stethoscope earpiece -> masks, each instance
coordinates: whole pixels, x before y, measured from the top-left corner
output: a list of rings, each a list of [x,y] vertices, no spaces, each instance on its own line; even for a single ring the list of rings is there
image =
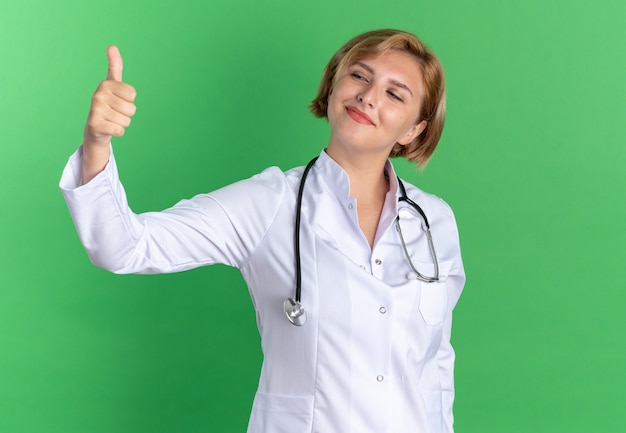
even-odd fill
[[[304,308],[301,303],[292,298],[289,298],[284,301],[284,311],[289,321],[293,324],[297,326],[302,326],[306,321],[306,312]]]

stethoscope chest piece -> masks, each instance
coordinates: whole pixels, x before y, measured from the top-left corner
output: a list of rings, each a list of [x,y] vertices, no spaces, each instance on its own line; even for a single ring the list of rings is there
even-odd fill
[[[307,316],[303,306],[302,306],[301,302],[297,301],[293,298],[289,298],[284,301],[284,311],[289,321],[294,325],[298,326],[302,326],[306,321]]]

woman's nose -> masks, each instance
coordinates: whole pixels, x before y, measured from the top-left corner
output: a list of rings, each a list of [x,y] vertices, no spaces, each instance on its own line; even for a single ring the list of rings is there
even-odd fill
[[[376,99],[376,89],[374,85],[365,86],[357,96],[358,101],[364,104],[366,104],[372,107],[375,105]]]

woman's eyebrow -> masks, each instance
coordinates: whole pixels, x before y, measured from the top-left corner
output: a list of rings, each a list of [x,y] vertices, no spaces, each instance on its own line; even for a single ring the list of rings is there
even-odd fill
[[[368,65],[362,62],[358,61],[354,63],[360,66],[368,71],[368,72],[373,73],[374,73],[373,67],[372,69],[369,65]]]
[[[389,81],[394,85],[407,91],[408,91],[412,98],[414,96],[411,90],[408,86],[398,80],[392,79]]]
[[[410,97],[414,97],[413,93],[409,87],[405,84],[393,78],[389,80],[391,84],[392,84],[407,91],[412,96]],[[354,63],[357,65],[361,67],[370,73],[374,74],[374,70],[368,65],[362,62],[359,61]]]

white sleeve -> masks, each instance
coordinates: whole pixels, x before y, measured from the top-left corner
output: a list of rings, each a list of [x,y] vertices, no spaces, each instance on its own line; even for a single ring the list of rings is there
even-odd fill
[[[443,332],[441,345],[437,354],[439,366],[441,384],[442,388],[442,406],[446,433],[454,433],[453,424],[454,420],[453,413],[453,408],[455,393],[454,376],[455,353],[451,343],[452,313],[460,297],[466,280],[460,249],[457,226],[451,210],[448,211],[452,221],[450,236],[454,236],[449,246],[454,249],[453,257],[455,258],[446,280],[446,287],[448,291],[448,295],[449,303],[446,318],[443,324]]]
[[[462,264],[455,262],[446,281],[446,286],[449,294],[450,306],[443,325],[443,331],[442,342],[437,354],[442,388],[442,407],[445,425],[445,431],[448,433],[453,433],[453,407],[455,394],[454,383],[454,375],[455,353],[450,341],[451,336],[452,318],[452,310],[459,298],[464,284],[465,278],[463,271]]]
[[[243,266],[272,223],[285,191],[284,174],[277,168],[271,168],[253,178],[233,184],[211,194],[203,194],[181,201],[174,206],[161,212],[133,213],[127,202],[126,194],[119,178],[113,153],[107,167],[87,184],[81,186],[82,156],[82,147],[72,155],[63,171],[60,186],[82,243],[94,265],[116,273],[162,273],[175,272],[215,263],[221,263],[237,267]],[[251,216],[232,215],[233,210]]]

